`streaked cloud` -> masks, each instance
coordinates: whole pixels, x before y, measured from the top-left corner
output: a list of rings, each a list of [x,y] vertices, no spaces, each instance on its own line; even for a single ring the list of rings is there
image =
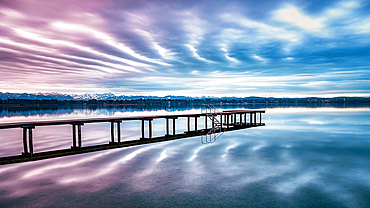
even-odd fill
[[[299,96],[311,95],[315,96],[370,95],[369,72],[370,41],[368,37],[370,30],[369,2],[363,1],[309,1],[297,2],[279,1],[257,2],[234,1],[222,2],[205,1],[197,2],[181,1],[171,2],[102,1],[94,0],[79,2],[58,0],[45,2],[15,0],[7,3],[0,3],[0,90],[7,92],[54,92],[69,93],[112,92],[117,94],[164,95],[172,94],[177,95],[185,94],[191,96],[209,95],[216,96]]]
[[[288,7],[278,10],[276,13],[278,20],[287,22],[307,30],[314,31],[319,31],[323,26],[321,22],[310,17],[304,14],[296,8],[293,6],[288,6]]]

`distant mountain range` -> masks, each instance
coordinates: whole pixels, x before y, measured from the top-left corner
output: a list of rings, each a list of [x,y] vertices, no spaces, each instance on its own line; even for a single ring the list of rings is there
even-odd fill
[[[114,103],[117,101],[125,101],[129,102],[133,101],[138,102],[145,100],[159,100],[163,101],[172,100],[178,100],[182,102],[192,102],[196,101],[203,102],[220,102],[243,103],[344,103],[370,103],[370,97],[346,97],[324,98],[313,97],[305,98],[286,98],[246,97],[242,98],[238,97],[199,97],[177,96],[170,95],[162,97],[154,96],[131,96],[121,95],[117,96],[112,93],[94,94],[84,94],[80,95],[72,94],[48,93],[4,93],[0,92],[0,103],[19,103],[18,101],[24,100],[28,102],[32,100],[45,100],[45,103],[50,103],[53,99],[60,103],[60,102],[96,103],[102,104],[103,103]],[[12,99],[17,99],[13,101]]]
[[[171,95],[162,97],[154,96],[130,96],[132,95],[127,96],[123,95],[117,96],[116,95],[112,93],[94,94],[84,94],[80,95],[72,94],[63,94],[52,92],[54,93],[10,93],[8,92],[4,93],[0,92],[0,99],[36,99],[41,100],[43,99],[48,100],[52,99],[63,100],[94,100],[92,99],[101,100],[125,100],[148,99],[194,99],[195,97],[179,96],[173,96]],[[211,97],[197,97],[195,98],[198,99],[206,99]]]

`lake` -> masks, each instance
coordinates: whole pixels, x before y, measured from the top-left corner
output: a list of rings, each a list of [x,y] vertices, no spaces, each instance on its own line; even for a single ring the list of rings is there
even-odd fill
[[[0,166],[0,207],[7,207],[370,207],[370,106],[332,107],[262,106],[221,106],[221,108],[259,108],[266,109],[266,113],[262,115],[262,121],[267,125],[258,127],[226,132],[214,142],[209,144],[202,144],[200,136],[176,140],[37,161]],[[198,107],[168,108],[113,107],[86,107],[70,107],[2,109],[0,113],[0,123],[81,118],[115,117],[158,114],[201,113]],[[38,152],[71,147],[71,125],[48,127],[37,127],[34,131],[34,151]],[[22,140],[22,129],[0,130],[0,157],[19,154],[23,151]],[[110,123],[100,123],[83,125],[83,146],[108,143],[110,139]],[[122,122],[122,140],[140,139],[140,121]],[[163,136],[165,124],[163,120],[153,121],[153,136]],[[177,132],[186,131],[187,125],[186,119],[179,119]],[[203,121],[199,121],[199,127],[203,127]]]

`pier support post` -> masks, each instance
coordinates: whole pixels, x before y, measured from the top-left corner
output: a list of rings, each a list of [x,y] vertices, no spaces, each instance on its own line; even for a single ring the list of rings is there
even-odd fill
[[[120,127],[122,121],[118,120],[119,121],[111,121],[111,140],[110,144],[114,144],[115,142],[115,137],[114,139],[115,132],[115,128],[114,124],[116,123],[117,125],[117,140],[118,144],[120,144],[121,138],[121,127],[120,129],[121,125]]]
[[[222,129],[223,123],[223,118],[222,117],[223,115],[221,113],[220,118],[220,126],[221,124],[220,128]]]
[[[114,121],[111,121],[111,143],[114,143]]]
[[[190,121],[191,117],[188,116],[187,118],[187,122],[188,132],[191,130],[190,125]]]
[[[118,144],[121,144],[121,122],[123,121],[118,121],[116,122],[117,124],[117,140]]]
[[[81,126],[84,124],[78,124],[78,147],[81,148],[82,146],[82,139],[81,130]]]
[[[149,139],[152,139],[152,119],[149,119]]]
[[[141,139],[143,140],[145,137],[145,132],[144,134],[145,127],[145,123],[144,122],[146,121],[142,120],[142,128],[141,126],[142,135]]]
[[[234,118],[234,125],[236,125],[236,114],[237,116],[236,112],[233,116]]]
[[[205,129],[208,129],[208,123],[207,125],[208,116],[206,114],[205,119]]]
[[[253,119],[253,113],[250,113],[250,125],[252,125]]]
[[[116,124],[117,122],[117,136],[118,144],[122,143],[121,142],[121,121],[117,121]]]
[[[230,115],[228,113],[227,118],[227,127],[229,130],[229,125]]]
[[[256,119],[257,115],[258,114],[254,113],[254,125],[256,125],[257,124]]]
[[[197,120],[198,122],[198,117],[197,116],[194,118],[195,120],[194,124],[195,122],[195,132],[199,131],[198,130],[198,124]]]
[[[27,126],[22,127],[23,131],[23,139],[24,153],[23,151],[22,155],[28,155],[32,156],[33,154],[33,138],[32,129],[35,129],[35,126],[31,125]],[[28,131],[28,141],[27,140],[27,129]],[[27,146],[27,141],[28,143],[28,145]]]
[[[169,135],[169,118],[166,118],[166,136]]]
[[[22,153],[27,154],[28,154],[28,150],[27,139],[27,128],[23,128],[23,142],[24,152]]]
[[[77,147],[76,144],[76,125],[74,124],[72,124],[72,131],[73,141],[71,149],[72,148],[76,148]]]
[[[176,133],[176,129],[175,131],[176,126],[175,122],[176,118],[173,118],[173,135],[177,134]]]
[[[151,139],[152,139],[152,120],[154,119],[150,118],[146,118],[147,121],[148,119],[148,128],[149,126],[148,134],[148,138]],[[140,140],[144,140],[146,139],[145,136],[145,119],[142,119],[141,131],[142,135]]]
[[[247,124],[247,120],[246,113],[244,113],[244,124]]]
[[[33,143],[32,132],[32,128],[29,128],[29,149],[31,156],[33,153]]]
[[[72,139],[73,139],[71,148],[73,149],[77,148],[81,148],[82,146],[82,141],[81,136],[82,138],[81,131],[81,126],[85,125],[82,123],[73,123],[71,124],[72,126]],[[77,127],[77,134],[76,131],[76,125]],[[76,144],[78,141],[78,147]],[[76,139],[76,135],[77,137],[77,142]]]

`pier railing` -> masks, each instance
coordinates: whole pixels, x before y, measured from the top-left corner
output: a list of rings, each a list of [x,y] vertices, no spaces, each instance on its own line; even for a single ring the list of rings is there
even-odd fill
[[[203,119],[205,119],[205,127],[208,128],[207,123],[207,119],[209,119],[211,121],[212,125],[212,129],[209,130],[206,135],[202,135],[201,139],[201,143],[205,144],[209,144],[215,142],[218,138],[222,136],[223,132],[222,123],[222,111],[217,109],[213,104],[203,104],[205,107],[204,112],[205,112],[207,116]],[[203,107],[202,109],[202,114],[203,112]]]
[[[265,125],[262,121],[262,113],[265,113],[265,110],[226,110],[212,114],[208,112],[202,113],[170,115],[137,116],[127,117],[104,118],[86,119],[81,119],[49,121],[28,122],[8,123],[0,124],[0,129],[23,128],[22,135],[23,152],[19,155],[4,157],[0,157],[0,165],[14,163],[38,160],[82,153],[130,146],[189,137],[207,135],[213,135],[214,133],[228,131]],[[33,133],[37,127],[44,126],[54,126],[57,125],[71,125],[72,143],[71,148],[44,152],[34,152],[34,142]],[[98,145],[83,147],[82,142],[82,127],[87,124],[94,123],[102,123],[104,122],[111,122],[110,129],[111,136],[108,144]],[[141,139],[121,142],[121,123],[127,121],[132,121],[134,120],[141,120]],[[153,137],[153,126],[152,121],[155,119],[165,119],[165,135],[157,137]],[[181,118],[187,118],[188,124],[188,128],[185,132],[176,134],[176,119]],[[198,129],[198,118],[204,117],[205,124],[203,129]],[[203,141],[211,141],[206,143],[214,142],[219,137],[216,133],[213,138],[207,138]],[[148,122],[148,137],[145,137],[145,122]],[[212,128],[208,128],[207,118],[211,118]],[[194,127],[191,129],[190,120],[194,117]],[[169,120],[172,120],[172,127],[170,127]],[[257,121],[257,115],[259,115],[259,121]],[[172,134],[169,133],[172,129]]]

